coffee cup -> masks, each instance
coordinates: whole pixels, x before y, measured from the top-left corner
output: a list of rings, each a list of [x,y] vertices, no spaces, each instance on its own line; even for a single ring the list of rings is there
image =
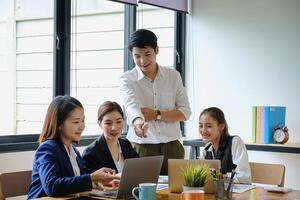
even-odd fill
[[[132,194],[135,199],[140,200],[155,200],[156,198],[156,189],[157,185],[154,183],[140,183],[138,187],[134,187],[132,190]],[[138,190],[138,195],[136,194],[137,192]]]

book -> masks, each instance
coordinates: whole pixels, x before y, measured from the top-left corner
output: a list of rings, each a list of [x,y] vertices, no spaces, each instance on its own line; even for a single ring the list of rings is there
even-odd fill
[[[273,138],[273,133],[275,128],[279,127],[281,128],[285,126],[286,107],[280,106],[264,106],[263,109],[264,116],[263,127],[264,132],[263,137],[263,143],[267,144],[271,144],[275,143],[275,142]]]
[[[262,107],[261,106],[257,106],[256,115],[256,143],[260,144],[262,143],[261,138],[261,124],[262,122],[261,117],[261,113]]]
[[[261,144],[266,144],[265,141],[265,128],[267,121],[265,117],[266,117],[265,112],[265,106],[262,106],[260,111],[261,113],[261,122],[260,133],[261,131],[260,138]]]
[[[256,121],[257,119],[256,114],[257,108],[258,107],[254,106],[252,108],[252,141],[251,139],[252,143],[256,143]]]

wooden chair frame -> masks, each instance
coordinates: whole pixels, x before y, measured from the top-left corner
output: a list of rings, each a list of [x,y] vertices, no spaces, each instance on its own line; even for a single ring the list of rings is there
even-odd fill
[[[0,200],[10,197],[20,196],[23,195],[27,195],[29,184],[30,186],[31,180],[31,170],[29,171],[12,172],[6,173],[0,173]]]
[[[285,166],[281,164],[273,164],[261,163],[252,162],[248,163],[250,164],[252,178],[252,182],[254,183],[267,184],[275,185],[279,186],[284,187],[285,171]]]

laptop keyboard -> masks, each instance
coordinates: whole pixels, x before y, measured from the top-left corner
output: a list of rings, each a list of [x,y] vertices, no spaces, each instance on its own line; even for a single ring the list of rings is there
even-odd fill
[[[96,196],[113,197],[117,197],[117,191],[111,191],[107,190],[109,191],[93,191],[89,193]]]
[[[117,196],[117,191],[102,191],[102,194],[112,196]]]

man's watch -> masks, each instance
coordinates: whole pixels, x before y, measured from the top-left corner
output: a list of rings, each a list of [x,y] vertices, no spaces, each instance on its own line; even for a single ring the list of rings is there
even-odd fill
[[[156,121],[161,120],[162,116],[161,115],[161,111],[160,110],[156,110]]]

